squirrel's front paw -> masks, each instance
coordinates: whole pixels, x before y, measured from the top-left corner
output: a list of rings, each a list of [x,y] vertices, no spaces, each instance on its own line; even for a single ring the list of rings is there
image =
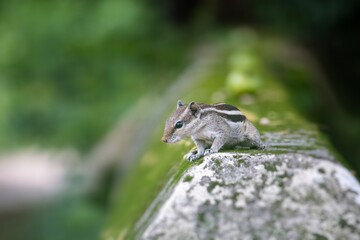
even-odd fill
[[[186,158],[191,162],[196,160],[202,157],[204,155],[199,154],[195,151],[196,152],[191,152],[188,154],[187,154]]]
[[[208,148],[210,149],[206,149],[204,153],[205,156],[209,155],[216,152],[217,151],[212,150],[214,149]]]

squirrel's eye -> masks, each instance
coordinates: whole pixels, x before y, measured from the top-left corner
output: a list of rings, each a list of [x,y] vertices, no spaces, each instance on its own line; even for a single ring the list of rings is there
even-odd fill
[[[177,128],[178,129],[182,127],[183,126],[183,122],[182,121],[178,121],[177,123],[176,121],[175,128]]]

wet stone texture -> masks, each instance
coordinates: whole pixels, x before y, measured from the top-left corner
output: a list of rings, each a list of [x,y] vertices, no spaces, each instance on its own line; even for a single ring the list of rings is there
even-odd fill
[[[270,146],[268,151],[261,153],[217,153],[204,158],[202,162],[189,168],[182,176],[178,183],[166,194],[166,199],[155,208],[157,209],[138,232],[138,239],[360,239],[360,186],[358,182],[349,171],[335,161],[327,151],[318,147],[319,151],[306,147],[302,150],[279,153],[273,154],[274,150],[281,148],[279,141],[277,146]],[[310,142],[299,143],[303,146],[314,144]],[[276,136],[267,136],[272,138],[272,142],[276,144]]]

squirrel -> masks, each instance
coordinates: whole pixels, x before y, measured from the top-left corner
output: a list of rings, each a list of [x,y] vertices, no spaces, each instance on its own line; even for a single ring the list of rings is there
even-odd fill
[[[198,103],[192,102],[188,104],[184,104],[178,99],[176,111],[167,119],[163,135],[161,140],[166,143],[174,143],[179,141],[186,137],[191,137],[196,146],[197,150],[189,152],[186,157],[189,161],[193,161],[204,156],[217,152],[223,148],[239,148],[237,147],[264,149],[265,147],[261,140],[259,132],[256,128],[237,107],[223,103],[208,105],[210,104]]]

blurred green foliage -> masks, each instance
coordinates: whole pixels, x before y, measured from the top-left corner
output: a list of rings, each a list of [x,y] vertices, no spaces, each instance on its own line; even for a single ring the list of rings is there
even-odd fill
[[[46,147],[73,148],[86,152],[98,141],[135,102],[145,94],[161,92],[186,64],[191,43],[191,39],[181,32],[168,26],[151,10],[152,6],[144,1],[121,0],[87,1],[54,0],[27,1],[0,1],[0,152],[31,145]],[[31,210],[22,221],[14,216],[16,223],[9,223],[10,236],[16,239],[38,239],[97,239],[104,217],[105,207],[101,206],[85,196],[74,196],[66,194],[52,203]],[[76,191],[81,193],[81,188],[77,186]]]
[[[143,1],[121,0],[87,1],[54,0],[50,1],[14,1],[0,2],[0,149],[7,149],[22,145],[32,144],[50,146],[73,147],[87,151],[104,133],[132,104],[135,100],[148,91],[162,90],[166,83],[185,62],[190,40],[183,34],[164,25],[160,28],[160,20],[149,10],[150,6]]]
[[[163,19],[167,9],[165,3],[170,1],[115,0],[72,1],[68,0],[12,0],[0,2],[0,151],[31,145],[37,145],[49,147],[73,147],[85,152],[91,148],[118,119],[130,109],[136,100],[149,92],[160,93],[187,63],[195,38],[207,31],[221,31],[217,35],[220,42],[224,40],[221,28],[216,30],[213,13],[216,9],[215,1],[204,1],[203,6],[198,9],[188,28],[196,28],[195,32],[187,32],[186,26],[178,30]],[[23,225],[29,229],[16,228],[19,234],[32,233],[25,239],[97,239],[104,218],[105,207],[97,205],[84,196],[66,196],[54,203],[34,211]],[[279,0],[270,4],[256,3],[256,15],[270,26],[279,26],[278,31],[291,32],[301,35],[299,29],[305,29],[302,35],[320,33],[340,16],[351,9],[351,5],[342,5],[340,1],[332,0],[326,6],[318,1],[313,2],[296,0],[287,2]],[[172,162],[156,166],[158,171],[146,171],[146,176],[162,178]],[[285,77],[297,75],[300,80],[308,78],[295,65],[294,68],[282,72]],[[255,79],[256,75],[252,72],[245,72],[246,78],[229,83],[231,89],[247,80]],[[245,68],[256,66],[258,58],[241,60],[239,64]],[[117,212],[116,221],[128,220],[126,215]],[[313,103],[312,99],[301,99],[300,103],[307,106]],[[208,99],[208,95],[199,93],[197,97],[199,101]],[[129,188],[142,183],[138,178]],[[124,195],[124,203],[133,200]],[[181,151],[181,147],[176,151],[170,150],[174,155]],[[143,187],[161,188],[154,184]],[[293,87],[306,91],[302,85]],[[254,85],[248,86],[247,91],[253,90]],[[18,219],[15,219],[14,227],[18,225]],[[303,96],[300,91],[296,100]]]

